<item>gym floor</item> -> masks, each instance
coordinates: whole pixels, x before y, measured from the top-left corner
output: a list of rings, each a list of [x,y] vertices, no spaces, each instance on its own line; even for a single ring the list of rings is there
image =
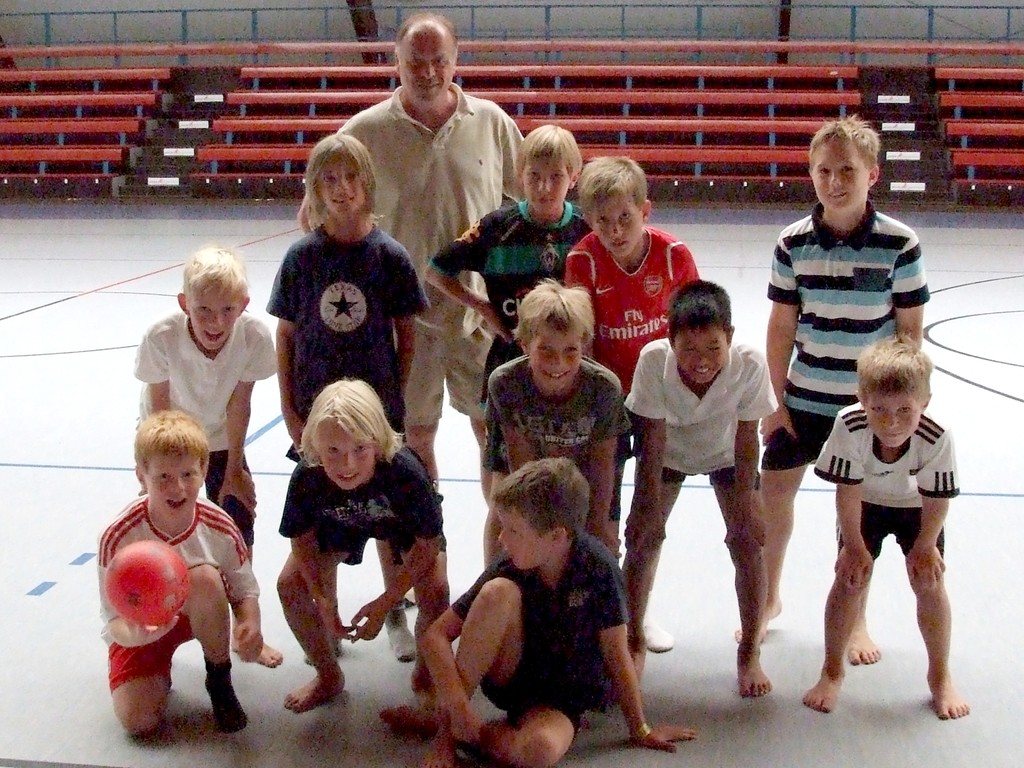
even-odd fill
[[[346,692],[330,705],[299,716],[283,709],[282,698],[312,675],[284,621],[274,586],[289,545],[276,531],[290,469],[274,379],[256,385],[247,454],[259,495],[255,556],[266,639],[284,651],[285,663],[272,670],[236,661],[234,679],[251,724],[239,734],[220,735],[212,724],[198,643],[187,644],[176,655],[168,725],[156,740],[136,741],[124,736],[111,710],[99,616],[94,552],[99,531],[137,492],[131,454],[140,384],[132,376],[135,347],[147,325],[175,308],[183,259],[210,242],[236,248],[246,257],[252,292],[250,311],[270,322],[264,310],[277,266],[296,232],[293,203],[179,204],[0,202],[0,382],[0,494],[4,524],[0,548],[0,612],[4,617],[0,679],[0,766],[176,766],[288,768],[323,764],[389,766],[417,764],[426,745],[393,736],[376,715],[382,707],[410,701],[409,666],[394,661],[384,637],[345,648]],[[631,750],[619,712],[593,716],[563,763],[568,766],[791,766],[870,765],[876,768],[1018,767],[1024,742],[1019,723],[1024,669],[1019,643],[1024,607],[1017,588],[1024,530],[1015,516],[1024,495],[1024,468],[1011,442],[1024,432],[1024,322],[1024,230],[1016,213],[923,213],[884,207],[919,231],[933,296],[926,309],[926,349],[936,361],[932,409],[956,434],[962,493],[952,504],[947,526],[947,584],[953,606],[952,672],[973,713],[962,721],[940,722],[929,709],[924,650],[899,549],[888,540],[876,568],[868,616],[884,657],[876,666],[850,669],[836,712],[825,716],[801,706],[802,692],[817,680],[823,653],[823,609],[835,555],[832,489],[809,474],[797,501],[797,520],[783,584],[784,613],[772,624],[761,655],[775,691],[759,701],[736,696],[733,631],[738,619],[723,525],[706,478],[685,485],[671,522],[649,614],[677,638],[674,651],[649,658],[643,687],[649,721],[680,721],[700,731],[674,755]],[[802,209],[744,211],[656,208],[652,223],[676,234],[691,247],[703,277],[722,283],[733,296],[737,339],[763,346],[769,303],[765,296],[772,249],[779,229],[805,213]],[[476,476],[476,448],[465,417],[446,411],[438,442],[452,596],[460,595],[480,572],[484,505]],[[380,590],[380,573],[370,547],[366,563],[339,573],[342,614],[350,616]],[[630,465],[623,500],[632,494]]]

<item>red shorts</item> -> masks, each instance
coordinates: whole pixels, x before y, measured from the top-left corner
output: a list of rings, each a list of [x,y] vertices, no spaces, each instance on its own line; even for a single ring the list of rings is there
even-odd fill
[[[112,692],[121,685],[132,680],[146,677],[161,676],[170,680],[171,660],[178,647],[194,638],[188,618],[184,615],[180,615],[178,621],[172,630],[155,642],[140,646],[125,647],[113,642],[108,648],[108,675],[109,687]]]

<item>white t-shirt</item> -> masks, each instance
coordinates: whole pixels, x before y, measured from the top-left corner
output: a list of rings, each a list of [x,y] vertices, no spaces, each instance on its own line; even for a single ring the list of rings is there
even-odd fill
[[[645,418],[665,421],[666,435],[664,466],[688,474],[705,474],[735,465],[735,438],[738,421],[756,421],[773,413],[777,407],[763,354],[748,345],[738,343],[730,347],[728,360],[703,397],[699,397],[682,382],[674,353],[667,338],[649,342],[641,351],[626,404],[628,410]]]
[[[107,569],[116,553],[129,544],[145,540],[162,541],[172,547],[182,558],[188,568],[210,564],[222,573],[228,600],[233,604],[250,597],[259,598],[259,588],[251,566],[246,545],[235,523],[221,508],[203,499],[197,500],[192,522],[186,530],[175,536],[169,536],[154,525],[149,516],[149,496],[143,496],[134,500],[126,506],[100,536],[97,560],[100,594],[101,615],[104,625],[100,635],[109,645],[113,640],[110,631],[110,622],[119,615],[108,599],[104,586]]]
[[[226,409],[232,393],[239,382],[249,382],[268,378],[276,373],[276,357],[270,330],[261,320],[247,313],[240,315],[230,336],[214,359],[207,358],[191,338],[185,313],[179,311],[159,321],[149,328],[138,347],[135,368],[135,377],[148,385],[170,381],[170,399],[173,407],[185,411],[199,420],[207,433],[211,451],[225,450],[229,447],[226,426]],[[140,407],[143,419],[152,412],[147,388],[143,388]]]
[[[857,484],[861,486],[862,501],[878,505],[901,508],[921,508],[921,497],[952,498],[959,494],[954,446],[951,433],[940,425],[927,413],[923,414],[917,429],[896,461],[887,462],[878,457],[877,441],[867,422],[867,416],[860,403],[844,408],[838,415],[830,435],[816,463],[815,473],[827,481],[838,484]]]

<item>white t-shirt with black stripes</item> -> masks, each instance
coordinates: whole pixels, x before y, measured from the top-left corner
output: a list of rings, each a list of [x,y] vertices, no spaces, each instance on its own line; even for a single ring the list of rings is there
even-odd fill
[[[881,458],[878,441],[869,427],[866,413],[860,403],[842,409],[837,417],[831,433],[814,467],[817,475],[827,481],[838,484],[861,484],[862,501],[877,505],[893,507],[921,507],[921,496],[936,498],[952,498],[959,494],[959,489],[953,440],[950,431],[944,428],[928,413],[923,414],[917,429],[910,438],[896,461],[888,462]]]

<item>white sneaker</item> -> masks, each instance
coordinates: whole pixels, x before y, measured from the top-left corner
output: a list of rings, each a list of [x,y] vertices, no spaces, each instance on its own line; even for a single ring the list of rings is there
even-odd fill
[[[404,663],[415,661],[417,655],[415,638],[409,630],[405,610],[399,607],[390,610],[386,616],[385,625],[390,646],[397,660]]]
[[[654,653],[663,653],[671,650],[674,646],[674,637],[664,629],[655,623],[651,622],[645,622],[644,629],[647,650]]]

